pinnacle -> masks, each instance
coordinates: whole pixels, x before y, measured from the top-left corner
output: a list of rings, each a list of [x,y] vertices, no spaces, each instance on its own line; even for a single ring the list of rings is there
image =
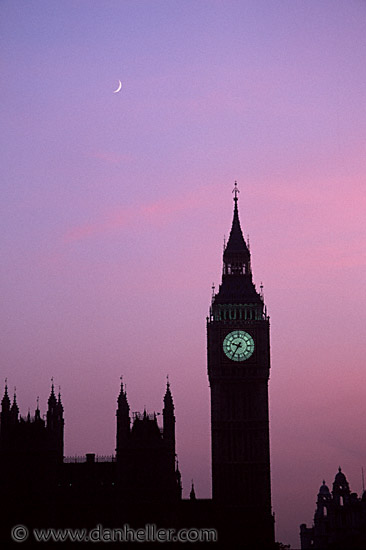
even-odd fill
[[[248,252],[247,245],[244,238],[240,223],[238,211],[237,202],[237,197],[234,204],[234,211],[232,225],[230,235],[225,249],[225,253],[233,253]]]

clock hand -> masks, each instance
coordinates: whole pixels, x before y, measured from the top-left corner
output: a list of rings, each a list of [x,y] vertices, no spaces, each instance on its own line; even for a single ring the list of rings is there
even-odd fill
[[[232,354],[232,358],[234,356],[238,349],[238,348],[242,346],[241,342],[240,341],[237,345],[236,343],[236,348]]]

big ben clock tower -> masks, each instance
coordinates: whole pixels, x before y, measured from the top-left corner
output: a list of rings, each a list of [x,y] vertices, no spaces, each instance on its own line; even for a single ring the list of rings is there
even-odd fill
[[[213,501],[224,526],[234,541],[239,536],[242,548],[272,548],[274,543],[273,518],[271,508],[268,396],[268,386],[270,362],[269,320],[262,295],[257,292],[252,277],[250,250],[243,236],[238,213],[238,189],[235,181],[234,194],[234,209],[232,227],[223,255],[223,266],[222,281],[218,292],[213,297],[207,324],[208,352],[208,372],[211,394],[212,474]]]

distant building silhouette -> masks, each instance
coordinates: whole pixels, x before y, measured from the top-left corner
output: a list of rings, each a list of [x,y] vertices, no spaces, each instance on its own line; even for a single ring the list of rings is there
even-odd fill
[[[366,549],[366,491],[360,499],[356,493],[351,493],[348,481],[340,467],[333,483],[332,493],[324,482],[321,486],[318,493],[313,526],[309,528],[304,523],[300,527],[301,550],[307,550],[311,549],[322,550],[334,549],[343,550],[352,550],[357,549],[362,550]]]
[[[8,394],[8,388],[6,384],[4,395],[1,403],[0,426],[0,461],[2,489],[27,488],[28,491],[38,491],[41,486],[56,480],[63,461],[64,429],[63,408],[60,393],[57,400],[54,391],[53,383],[48,401],[47,420],[41,418],[38,402],[34,417],[29,412],[26,418],[20,417],[15,392],[11,406]]]
[[[155,502],[162,501],[166,502],[180,500],[182,491],[180,474],[176,460],[175,445],[175,420],[173,399],[168,381],[164,398],[163,419],[163,430],[159,428],[156,414],[148,415],[145,410],[142,414],[135,413],[131,429],[130,424],[129,408],[126,394],[121,381],[121,387],[118,399],[117,420],[117,446],[116,450],[117,476],[118,483],[128,500],[135,500],[142,501],[149,499]]]
[[[207,323],[208,351],[208,373],[211,391],[212,457],[213,499],[198,499],[192,480],[190,499],[182,499],[182,486],[176,453],[174,404],[169,381],[167,382],[162,413],[162,428],[158,423],[156,413],[135,413],[131,416],[125,387],[121,381],[116,414],[116,454],[111,457],[96,457],[92,452],[81,458],[64,458],[64,422],[61,395],[56,398],[52,380],[46,420],[41,418],[38,402],[34,417],[20,418],[15,394],[11,405],[7,384],[1,404],[0,443],[0,491],[5,508],[0,536],[2,541],[9,541],[10,528],[15,524],[48,527],[93,527],[98,524],[119,527],[126,523],[136,527],[155,524],[169,528],[215,528],[218,532],[220,548],[240,548],[254,550],[272,550],[274,546],[274,524],[271,507],[268,406],[268,385],[270,362],[269,323],[262,294],[257,292],[252,279],[250,250],[241,230],[238,211],[238,190],[235,182],[233,220],[230,236],[224,251],[222,281],[218,293],[214,294]]]
[[[159,427],[156,414],[134,413],[131,421],[126,392],[121,381],[117,405],[116,455],[108,457],[97,457],[92,452],[83,457],[64,457],[64,428],[63,409],[60,393],[56,399],[52,382],[46,418],[42,419],[38,404],[34,417],[29,414],[24,418],[20,416],[15,394],[11,405],[7,384],[1,404],[0,422],[0,493],[6,506],[2,516],[0,539],[8,541],[11,527],[18,522],[27,526],[40,526],[92,527],[98,524],[121,526],[124,522],[141,528],[146,522],[175,527],[191,516],[182,505],[182,493],[181,478],[175,451],[175,417],[173,400],[169,382],[164,396],[163,427]],[[202,522],[206,514],[206,510],[200,516]],[[203,500],[197,512],[202,509]],[[195,525],[193,517],[191,525]]]

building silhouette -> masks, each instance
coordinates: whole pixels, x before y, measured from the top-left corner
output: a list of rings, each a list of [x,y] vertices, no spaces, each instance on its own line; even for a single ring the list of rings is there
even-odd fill
[[[174,405],[169,383],[168,381],[164,398],[163,419],[163,430],[159,428],[156,414],[150,415],[145,411],[141,414],[135,413],[131,427],[130,423],[129,406],[122,382],[118,399],[117,418],[117,445],[116,449],[117,481],[129,501],[134,499],[140,501],[148,499],[157,502],[162,501],[166,503],[170,501],[174,502],[181,498],[182,491],[180,474],[176,458],[175,447],[175,424]]]
[[[238,189],[235,181],[234,196],[234,214],[230,235],[224,251],[222,281],[218,293],[214,294],[207,323],[208,351],[208,372],[211,394],[212,466],[212,482],[213,500],[221,505],[236,525],[240,520],[248,539],[254,544],[260,542],[265,546],[274,542],[274,533],[271,503],[268,402],[268,386],[270,363],[269,320],[262,295],[257,292],[252,278],[251,255],[241,229],[238,211]]]
[[[46,418],[41,417],[38,402],[34,416],[20,417],[15,394],[11,404],[7,383],[1,404],[0,443],[0,494],[5,507],[2,516],[0,539],[9,543],[10,528],[15,524],[48,527],[93,527],[98,524],[120,527],[123,523],[140,528],[146,524],[177,528],[188,527],[216,528],[219,542],[209,543],[210,547],[270,550],[274,547],[274,524],[271,507],[268,405],[268,385],[270,362],[269,322],[262,294],[257,292],[252,277],[250,250],[241,230],[238,209],[238,189],[235,181],[233,220],[229,239],[224,250],[222,282],[217,293],[213,296],[207,323],[208,373],[211,395],[212,469],[213,499],[197,499],[193,483],[189,499],[182,499],[182,486],[176,453],[174,401],[168,380],[163,400],[162,427],[158,423],[157,414],[136,413],[131,417],[126,390],[122,381],[117,401],[116,422],[116,453],[111,457],[97,457],[91,453],[82,458],[64,458],[64,413],[60,393],[56,396],[52,382]]]
[[[34,417],[30,417],[30,411],[26,418],[20,417],[15,393],[11,404],[6,383],[4,395],[1,402],[0,425],[0,445],[1,487],[3,491],[9,492],[15,489],[26,489],[30,492],[37,491],[44,485],[56,480],[59,474],[59,468],[63,461],[64,435],[64,429],[63,408],[60,393],[57,400],[54,391],[53,383],[48,401],[47,420],[41,418],[38,401]]]
[[[308,527],[304,523],[300,527],[301,550],[307,550],[311,549],[322,550],[334,549],[341,550],[364,550],[366,546],[366,491],[360,499],[356,493],[352,493],[345,475],[339,466],[331,492],[324,480],[320,488],[317,498],[313,527]]]

